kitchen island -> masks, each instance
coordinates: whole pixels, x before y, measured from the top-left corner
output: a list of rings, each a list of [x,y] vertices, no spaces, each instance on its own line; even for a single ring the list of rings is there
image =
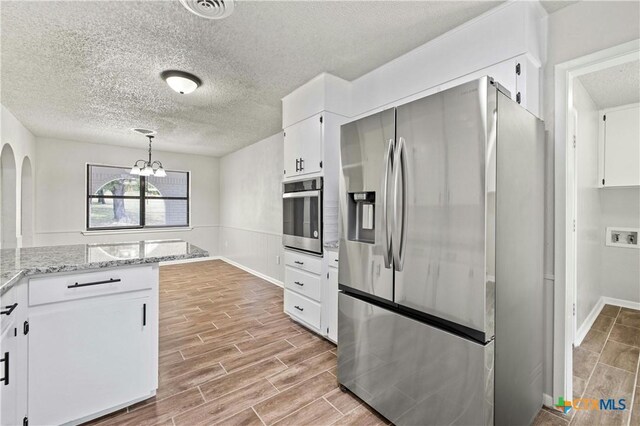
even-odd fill
[[[78,424],[154,396],[158,385],[158,318],[159,262],[208,257],[207,251],[181,240],[154,240],[122,243],[87,244],[0,250],[0,424]]]

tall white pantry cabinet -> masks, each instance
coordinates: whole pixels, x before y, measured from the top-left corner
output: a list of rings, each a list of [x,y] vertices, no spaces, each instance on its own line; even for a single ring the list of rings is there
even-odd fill
[[[348,82],[328,74],[321,74],[283,99],[283,121],[284,155],[283,183],[320,177],[323,179],[322,209],[322,243],[335,243],[338,238],[338,187],[340,126],[348,120],[345,114],[348,108]],[[296,250],[285,248],[284,310],[293,319],[315,332],[335,342],[337,338],[337,275],[329,273],[326,247],[320,256]]]

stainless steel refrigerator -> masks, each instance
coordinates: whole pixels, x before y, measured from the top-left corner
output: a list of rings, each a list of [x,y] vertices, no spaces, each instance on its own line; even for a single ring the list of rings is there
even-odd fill
[[[542,405],[543,170],[543,123],[509,98],[490,77],[485,77],[341,126],[340,230],[339,265],[338,381],[396,425],[529,425]]]

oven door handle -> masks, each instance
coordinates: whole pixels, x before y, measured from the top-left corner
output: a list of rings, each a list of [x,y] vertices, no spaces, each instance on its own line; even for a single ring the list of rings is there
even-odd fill
[[[310,191],[305,191],[295,192],[285,193],[283,194],[283,198],[299,198],[312,197],[316,197],[320,196],[321,192],[320,190],[314,190]]]

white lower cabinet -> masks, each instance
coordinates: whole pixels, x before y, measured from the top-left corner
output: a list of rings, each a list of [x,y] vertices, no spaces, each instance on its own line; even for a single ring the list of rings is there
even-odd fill
[[[338,255],[337,251],[326,250],[323,257],[314,256],[289,250],[285,250],[284,310],[288,315],[308,328],[332,341],[337,343],[338,291]]]
[[[13,324],[4,330],[0,338],[0,423],[2,426],[9,425],[14,425],[18,423],[18,399],[17,386],[16,361],[18,360],[17,353],[17,339],[14,333],[15,328]]]
[[[324,292],[323,297],[323,322],[322,326],[323,330],[329,339],[336,343],[338,338],[338,268],[330,266],[326,275],[326,281],[323,287]]]
[[[26,388],[26,374],[24,370],[24,359],[20,339],[22,335],[22,323],[26,306],[18,301],[18,289],[14,287],[0,297],[0,317],[2,322],[0,337],[0,426],[21,424],[25,413],[24,405],[20,399],[20,392]]]
[[[140,297],[134,293],[126,296],[99,298],[95,300],[74,301],[60,306],[53,305],[30,312],[29,353],[28,359],[29,377],[29,388],[28,399],[30,424],[60,424],[86,418],[107,409],[120,406],[145,395],[151,396],[157,387],[157,367],[152,360],[155,340],[150,325],[152,321],[144,316],[151,314],[150,297]]]
[[[322,287],[323,282],[321,275],[323,258],[295,251],[285,250],[284,311],[294,319],[317,333],[324,335],[321,326],[321,310]]]
[[[2,312],[0,343],[0,426],[21,424],[42,425],[75,424],[84,422],[153,396],[158,386],[158,266],[145,265],[119,268],[107,268],[94,272],[49,274],[23,279],[0,297]],[[10,314],[4,313],[15,304]]]

